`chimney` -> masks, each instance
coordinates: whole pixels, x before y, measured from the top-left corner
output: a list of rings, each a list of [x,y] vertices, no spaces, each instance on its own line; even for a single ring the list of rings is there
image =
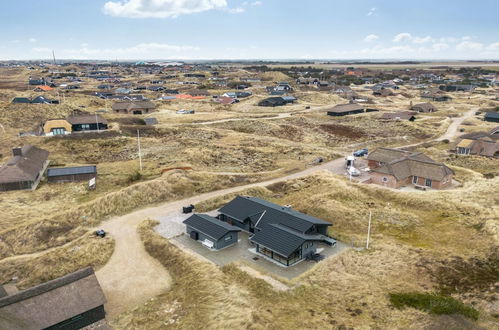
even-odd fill
[[[14,156],[22,156],[22,148],[20,147],[16,147],[18,148],[14,148],[12,149],[13,155]]]

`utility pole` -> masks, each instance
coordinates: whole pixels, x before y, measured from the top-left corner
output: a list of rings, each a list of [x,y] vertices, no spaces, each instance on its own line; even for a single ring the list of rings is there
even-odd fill
[[[52,52],[53,56],[53,60],[55,66],[56,64],[55,51],[53,50]]]
[[[139,129],[137,129],[137,135],[138,149],[139,161],[140,167],[140,171],[142,171],[142,160],[141,153],[140,136]]]
[[[99,126],[99,124],[97,112],[95,112],[95,116],[97,128],[97,132],[100,133]]]
[[[372,213],[371,215],[371,210],[369,210],[369,216],[368,227],[367,238],[366,245],[366,249],[369,249],[370,234],[371,228],[371,219]]]

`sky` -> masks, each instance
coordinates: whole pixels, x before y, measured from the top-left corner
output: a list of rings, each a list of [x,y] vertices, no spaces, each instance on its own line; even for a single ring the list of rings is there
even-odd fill
[[[499,60],[499,0],[420,0],[416,1],[388,0],[181,0],[3,0],[0,20],[0,60],[50,59],[53,49],[58,59],[152,60],[243,59],[295,59],[299,60],[316,59],[357,59],[374,60],[384,59],[407,60]]]

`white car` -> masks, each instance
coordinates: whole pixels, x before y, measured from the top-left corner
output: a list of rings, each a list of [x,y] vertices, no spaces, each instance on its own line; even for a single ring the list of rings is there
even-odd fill
[[[190,110],[183,109],[179,110],[175,113],[180,114],[194,114],[195,112],[194,110]]]
[[[347,168],[347,174],[353,176],[360,176],[360,174],[361,174],[359,170],[351,166]]]

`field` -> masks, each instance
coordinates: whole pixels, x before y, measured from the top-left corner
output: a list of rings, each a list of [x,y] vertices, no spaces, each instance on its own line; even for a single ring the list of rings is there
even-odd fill
[[[198,100],[158,100],[162,93],[143,91],[157,105],[157,111],[145,116],[118,115],[111,112],[112,101],[92,96],[101,82],[84,77],[80,89],[67,91],[60,88],[43,95],[60,100],[62,104],[42,105],[11,104],[12,98],[38,96],[27,83],[28,77],[49,75],[48,68],[38,67],[33,70],[25,68],[0,68],[0,164],[10,159],[12,147],[31,144],[50,151],[51,167],[97,164],[98,173],[96,190],[89,190],[87,182],[50,184],[44,179],[35,191],[0,192],[0,284],[16,279],[19,288],[26,288],[90,265],[99,270],[105,268],[118,245],[112,232],[104,239],[96,238],[92,232],[114,220],[142,211],[180,209],[179,200],[194,198],[197,212],[212,211],[238,194],[257,196],[332,222],[329,235],[353,247],[340,255],[326,259],[298,278],[291,280],[279,278],[291,290],[277,291],[267,282],[244,271],[244,265],[233,263],[220,268],[172,244],[154,231],[154,217],[145,217],[137,229],[146,251],[163,265],[172,278],[171,289],[108,319],[113,328],[227,329],[231,328],[262,329],[392,328],[407,329],[432,328],[494,328],[498,321],[497,295],[499,228],[499,201],[496,191],[499,184],[499,164],[497,159],[478,157],[461,157],[448,152],[457,134],[489,130],[498,125],[484,122],[481,115],[472,113],[451,134],[451,141],[443,139],[457,119],[474,109],[497,106],[492,87],[477,93],[454,92],[451,102],[435,102],[438,112],[418,114],[416,121],[379,121],[380,113],[406,110],[413,104],[424,102],[418,89],[403,84],[394,96],[374,97],[366,86],[352,86],[353,90],[380,111],[341,117],[326,116],[326,109],[349,101],[336,94],[294,84],[292,77],[276,70],[257,74],[262,81],[249,87],[253,95],[232,105],[222,105],[209,98]],[[460,187],[445,191],[405,192],[348,181],[345,177],[326,171],[312,172],[315,165],[343,158],[359,148],[410,146],[411,150],[420,151],[452,168]],[[50,137],[18,133],[36,132],[44,121],[83,111],[92,112],[101,109],[110,126],[107,132]],[[281,81],[292,82],[298,100],[292,104],[274,108],[256,106],[258,102],[268,96],[265,87]],[[123,67],[111,68],[123,75],[122,83],[156,80],[158,75]],[[192,78],[214,96],[234,89],[217,86],[212,80]],[[466,315],[435,313],[427,306],[434,300]],[[230,79],[257,75],[235,65],[224,69]],[[370,250],[364,249],[369,211],[373,220]],[[163,86],[186,91],[188,87],[169,80]],[[303,171],[312,174],[283,181],[277,179]],[[144,117],[156,117],[158,125],[144,125]],[[137,130],[140,134],[142,170],[139,166]],[[242,192],[216,193],[231,187],[241,187]],[[184,115],[175,113],[181,109],[194,109],[196,114]],[[76,64],[63,69],[83,70]],[[378,70],[391,70],[395,68],[372,66]],[[274,179],[272,184],[257,183]],[[208,192],[211,198],[198,197]]]

